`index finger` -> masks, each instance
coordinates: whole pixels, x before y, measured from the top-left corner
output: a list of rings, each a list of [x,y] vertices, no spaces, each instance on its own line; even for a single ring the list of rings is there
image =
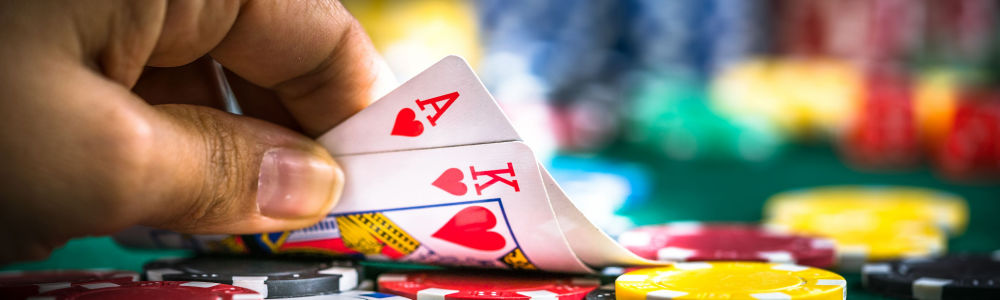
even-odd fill
[[[260,1],[248,0],[235,5],[222,5],[213,1],[185,1],[169,3],[164,28],[150,62],[162,61],[164,57],[175,57],[184,52],[202,52],[206,45],[210,45],[210,55],[228,69],[254,84],[275,90],[284,105],[308,135],[316,137],[368,105],[396,82],[362,28],[349,12],[337,1]],[[193,58],[205,53],[189,53]],[[191,43],[204,43],[200,47]]]

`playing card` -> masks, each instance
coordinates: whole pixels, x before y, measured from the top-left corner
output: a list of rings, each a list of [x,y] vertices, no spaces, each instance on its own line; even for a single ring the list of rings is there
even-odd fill
[[[405,235],[421,246],[409,249],[396,259],[433,263],[441,262],[440,256],[447,256],[452,262],[472,262],[479,267],[490,261],[498,262],[514,250],[527,258],[527,263],[518,268],[539,269],[568,272],[585,272],[590,271],[576,257],[563,237],[559,224],[548,202],[538,166],[530,149],[522,142],[504,142],[443,148],[344,156],[338,159],[346,177],[341,201],[330,215],[355,214],[361,212],[382,212],[385,216],[384,222],[396,223],[395,236]],[[439,257],[419,256],[429,252],[435,253]],[[385,239],[375,237],[381,243],[387,243]],[[346,230],[340,227],[342,235]]]
[[[419,149],[520,140],[512,126],[481,82],[462,57],[448,56],[430,67],[371,105],[343,122],[317,139],[334,156],[364,153]]]
[[[621,246],[587,219],[583,214],[570,200],[562,189],[543,166],[539,166],[544,185],[551,205],[556,212],[557,219],[564,236],[579,259],[590,266],[624,266],[647,265],[657,265],[663,263],[650,261],[638,256]]]
[[[345,186],[339,203],[322,222],[301,230],[238,236],[189,236],[149,230],[148,238],[131,231],[122,243],[136,245],[178,246],[215,252],[252,253],[324,253],[332,255],[360,255],[370,259],[409,261],[443,265],[542,270],[577,273],[594,273],[593,268],[616,265],[652,265],[661,263],[645,260],[624,249],[585,218],[544,168],[540,166],[528,146],[522,143],[510,123],[464,60],[451,55],[320,137],[319,141],[333,154],[345,173]]]

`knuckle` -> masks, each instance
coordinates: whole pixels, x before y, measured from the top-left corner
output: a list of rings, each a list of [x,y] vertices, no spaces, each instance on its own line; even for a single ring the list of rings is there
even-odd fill
[[[229,221],[224,219],[228,214],[219,212],[232,212],[240,209],[239,204],[243,201],[235,201],[250,196],[248,192],[250,188],[242,186],[249,174],[246,170],[257,169],[245,160],[253,155],[247,152],[255,151],[249,147],[243,147],[248,144],[236,131],[235,125],[226,118],[219,118],[220,112],[208,110],[190,108],[186,115],[190,117],[190,122],[197,128],[196,132],[204,148],[202,160],[204,164],[202,171],[205,179],[195,195],[195,201],[190,201],[186,209],[188,222],[185,227],[207,226]]]
[[[92,152],[91,163],[99,164],[94,170],[104,188],[100,189],[106,194],[97,197],[98,202],[109,215],[113,215],[123,209],[128,202],[143,195],[144,180],[148,178],[150,166],[155,139],[151,124],[137,114],[124,109],[111,111],[104,116],[105,130],[95,144],[103,150]]]

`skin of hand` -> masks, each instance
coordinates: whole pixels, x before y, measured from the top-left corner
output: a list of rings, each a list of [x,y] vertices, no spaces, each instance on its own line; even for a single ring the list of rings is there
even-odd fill
[[[120,1],[0,1],[0,156],[0,242],[0,262],[45,258],[55,248],[75,237],[110,234],[133,225],[143,225],[189,233],[218,233],[237,234],[289,230],[308,226],[320,220],[335,204],[341,192],[343,173],[330,155],[312,139],[371,103],[380,83],[391,77],[361,26],[337,1],[176,0]],[[214,58],[227,69],[235,92],[245,110],[242,116],[223,112],[206,57]]]

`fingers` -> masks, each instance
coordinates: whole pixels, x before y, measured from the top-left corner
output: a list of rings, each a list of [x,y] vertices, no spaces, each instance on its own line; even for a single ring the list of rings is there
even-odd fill
[[[304,227],[319,221],[333,207],[342,187],[342,175],[339,168],[323,148],[305,136],[263,121],[229,114],[205,107],[189,105],[162,105],[156,107],[162,126],[155,126],[159,138],[153,156],[163,158],[149,168],[164,175],[166,182],[159,187],[163,202],[142,214],[149,216],[140,222],[146,225],[192,233],[250,233],[287,230]]]
[[[0,47],[0,90],[5,91],[0,107],[0,163],[9,171],[0,175],[0,240],[11,242],[0,248],[0,262],[15,257],[38,257],[72,237],[112,233],[137,223],[189,233],[250,233],[288,230],[313,224],[332,208],[342,186],[340,170],[323,148],[305,136],[264,121],[228,114],[211,108],[188,105],[149,106],[129,91],[147,62],[156,65],[182,65],[216,48],[218,56],[251,82],[277,90],[293,115],[313,134],[321,132],[367,104],[375,73],[371,67],[377,58],[360,29],[338,4],[324,5],[313,2],[249,2],[241,9],[226,1],[123,2],[28,2],[0,3],[0,40],[9,47]],[[177,25],[189,19],[210,20],[208,28]],[[172,19],[174,11],[187,12],[188,18]],[[295,15],[296,8],[308,8],[310,13]],[[251,16],[245,20],[234,16],[241,11]],[[255,38],[252,30],[262,30]]]
[[[295,119],[284,106],[274,91],[255,85],[249,82],[235,74],[227,71],[226,76],[235,97],[238,101],[244,115],[265,120],[302,133],[301,127]]]
[[[201,105],[221,109],[225,107],[217,82],[213,75],[213,66],[210,58],[205,57],[183,66],[166,68],[154,67],[146,67],[139,79],[131,90],[148,103],[153,104],[186,104]]]
[[[395,79],[356,20],[336,1],[217,1],[183,0],[170,2],[167,6],[163,29],[149,61],[152,66],[179,66],[192,61],[208,52],[228,69],[252,83],[275,91],[288,111],[307,134],[314,138],[363,108],[396,85]]]
[[[235,21],[239,12],[240,0],[172,0],[167,3],[161,32],[147,64],[156,67],[171,67],[185,65],[205,55],[221,41]],[[146,5],[142,3],[138,5]]]

